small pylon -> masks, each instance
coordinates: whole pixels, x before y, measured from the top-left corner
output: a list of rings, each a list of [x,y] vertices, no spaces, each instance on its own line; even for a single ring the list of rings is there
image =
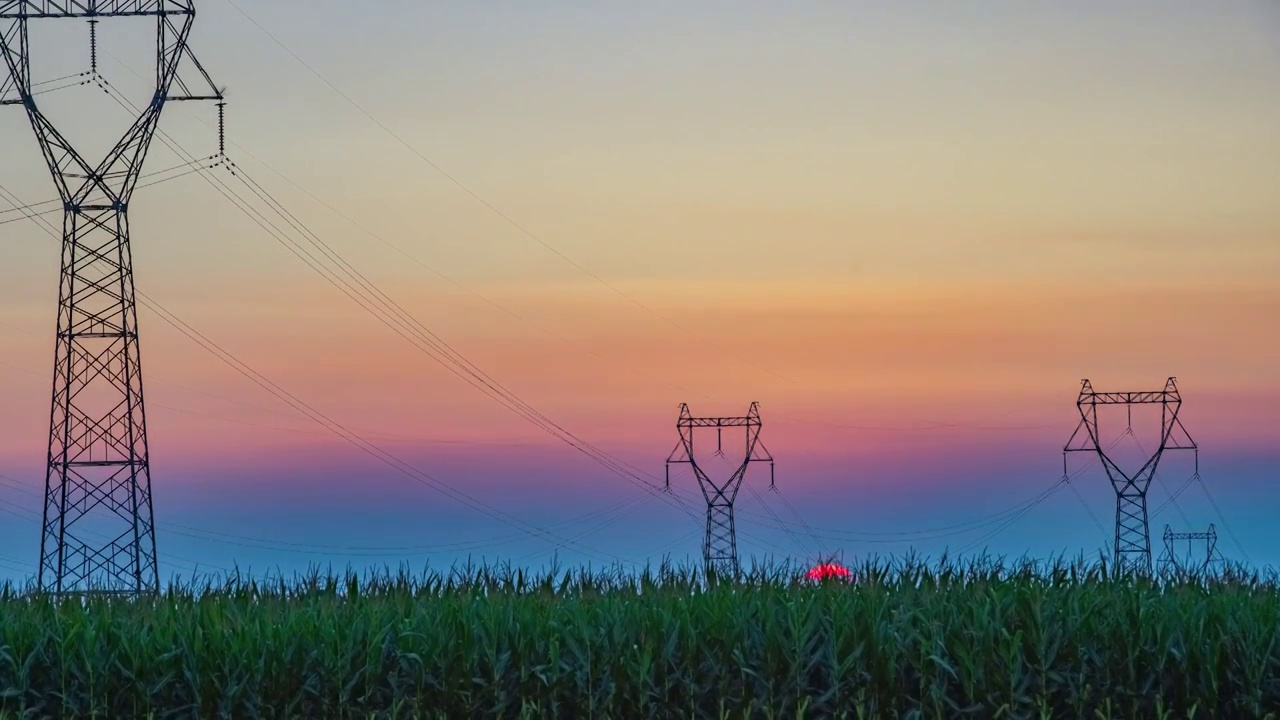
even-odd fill
[[[750,464],[754,462],[768,462],[770,467],[770,487],[774,485],[774,461],[759,438],[762,426],[758,403],[752,402],[746,416],[736,417],[696,418],[691,415],[687,404],[681,404],[677,424],[680,440],[667,461],[666,485],[670,488],[670,469],[672,464],[687,464],[691,466],[707,503],[706,524],[703,552],[706,569],[709,575],[730,576],[736,575],[740,568],[736,545],[736,533],[734,515],[734,502]],[[711,479],[696,460],[694,449],[694,430],[714,428],[717,432],[718,439],[716,455],[723,456],[723,431],[727,428],[743,428],[745,435],[744,453],[741,462],[724,482],[718,483]]]
[[[1223,559],[1217,550],[1217,538],[1215,526],[1211,524],[1205,532],[1173,532],[1170,526],[1166,525],[1163,536],[1164,550],[1159,559],[1159,569],[1161,574],[1167,576],[1183,573],[1198,574],[1206,574],[1216,565],[1221,563]],[[1187,542],[1187,553],[1181,557],[1176,550],[1178,542]],[[1204,553],[1195,553],[1195,544],[1204,542]]]
[[[1082,420],[1064,448],[1064,477],[1067,469],[1066,452],[1089,452],[1097,455],[1116,493],[1116,513],[1114,561],[1123,571],[1149,574],[1153,571],[1147,505],[1147,493],[1164,453],[1171,450],[1188,450],[1195,453],[1198,475],[1198,449],[1179,418],[1181,399],[1175,378],[1169,377],[1163,390],[1132,392],[1096,392],[1088,379],[1084,380],[1076,403]],[[1162,412],[1160,441],[1154,452],[1139,469],[1131,473],[1122,470],[1108,454],[1100,439],[1098,424],[1098,405],[1123,405],[1131,412],[1132,405],[1160,404]]]

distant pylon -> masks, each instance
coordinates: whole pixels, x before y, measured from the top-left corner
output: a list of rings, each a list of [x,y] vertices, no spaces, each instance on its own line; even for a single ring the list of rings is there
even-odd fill
[[[750,464],[754,462],[768,462],[770,467],[770,486],[774,484],[774,460],[759,439],[762,426],[758,403],[752,402],[746,416],[736,417],[696,418],[691,416],[687,404],[681,404],[677,424],[680,440],[667,461],[666,485],[670,488],[670,469],[672,464],[689,464],[695,474],[707,505],[703,555],[707,572],[723,576],[736,575],[739,570],[734,513],[734,502]],[[742,459],[727,479],[719,483],[713,481],[696,460],[694,440],[695,430],[713,428],[717,431],[717,447],[715,455],[724,457],[723,432],[725,428],[743,428],[745,436]]]
[[[1091,452],[1098,456],[1116,494],[1116,509],[1114,559],[1117,566],[1127,572],[1152,573],[1152,563],[1147,502],[1147,494],[1162,455],[1168,450],[1192,450],[1196,455],[1196,466],[1198,475],[1198,448],[1183,426],[1178,415],[1182,401],[1174,378],[1170,377],[1162,391],[1096,393],[1088,379],[1084,380],[1076,403],[1082,420],[1064,448],[1064,477],[1066,473],[1066,452]],[[1158,403],[1163,408],[1160,441],[1154,452],[1137,471],[1130,474],[1120,468],[1108,454],[1099,437],[1097,410],[1099,405],[1123,405],[1128,406]]]
[[[23,106],[62,201],[64,214],[53,389],[38,581],[39,591],[57,594],[116,593],[135,595],[159,590],[149,458],[128,216],[130,203],[166,102],[177,100],[222,101],[223,97],[187,46],[195,15],[194,0],[0,0],[0,51],[9,76],[0,86],[0,99],[11,85],[18,98],[0,103]],[[146,106],[103,160],[92,165],[40,110],[31,76],[28,21],[49,18],[89,19],[92,74],[96,80],[97,22],[100,18],[149,16],[155,31],[156,74]],[[178,74],[184,62],[209,90],[195,94]]]
[[[1207,573],[1215,563],[1219,563],[1222,559],[1217,550],[1217,538],[1215,526],[1211,524],[1205,532],[1173,532],[1170,526],[1166,525],[1163,536],[1164,549],[1159,561],[1160,574],[1167,575],[1182,572],[1197,574]],[[1181,541],[1187,543],[1188,551],[1186,557],[1190,562],[1184,563],[1177,552],[1176,544]],[[1199,559],[1194,551],[1193,543],[1204,542],[1204,553]]]

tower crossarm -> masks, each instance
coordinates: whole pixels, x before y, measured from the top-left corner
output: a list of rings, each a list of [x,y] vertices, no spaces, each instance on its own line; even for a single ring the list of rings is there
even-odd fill
[[[1089,380],[1082,381],[1082,387],[1077,401],[1077,405],[1128,405],[1147,404],[1180,403],[1181,399],[1176,382],[1176,378],[1170,376],[1163,390],[1124,392],[1098,392],[1094,390]]]
[[[714,428],[737,427],[749,427],[761,424],[759,418],[743,417],[721,417],[719,418],[682,418],[678,423],[678,427],[685,428]]]
[[[1173,541],[1194,541],[1216,539],[1216,533],[1211,532],[1172,532],[1166,533],[1166,539]]]
[[[130,17],[143,16],[178,16],[195,14],[194,0],[0,0],[0,19],[71,18]]]
[[[1100,405],[1117,404],[1158,404],[1177,400],[1176,394],[1165,391],[1142,391],[1140,392],[1115,392],[1082,394],[1078,401],[1082,404],[1091,404],[1095,403]]]

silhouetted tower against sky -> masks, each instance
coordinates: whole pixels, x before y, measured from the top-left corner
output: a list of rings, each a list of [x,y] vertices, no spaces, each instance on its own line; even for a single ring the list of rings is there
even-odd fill
[[[1150,574],[1152,570],[1151,548],[1147,504],[1147,494],[1162,457],[1168,450],[1189,450],[1195,452],[1198,474],[1198,449],[1178,418],[1181,402],[1175,378],[1170,377],[1162,391],[1096,393],[1087,379],[1083,381],[1077,404],[1082,420],[1064,448],[1064,475],[1066,471],[1066,452],[1089,452],[1097,455],[1116,493],[1116,514],[1114,562],[1126,571],[1138,571]],[[1110,456],[1099,435],[1098,406],[1125,405],[1131,419],[1132,405],[1161,405],[1161,436],[1155,450],[1142,466],[1131,474],[1122,469]]]
[[[51,421],[38,583],[41,591],[56,593],[110,592],[132,594],[157,591],[160,582],[155,545],[148,445],[128,218],[129,204],[167,100],[222,100],[222,95],[187,47],[195,15],[194,0],[0,0],[0,48],[9,77],[0,87],[0,97],[17,96],[6,103],[23,106],[64,206],[64,218]],[[83,18],[91,21],[91,72],[96,74],[97,21],[108,18],[143,18],[155,27],[155,90],[132,124],[100,163],[83,156],[42,112],[36,100],[40,83],[32,83],[28,26],[31,20]],[[177,76],[184,65],[203,90],[195,93]]]
[[[1207,573],[1215,563],[1222,560],[1216,549],[1217,539],[1215,526],[1211,524],[1205,532],[1173,532],[1170,526],[1166,525],[1163,533],[1164,549],[1159,561],[1159,569],[1162,574],[1173,574],[1179,572],[1185,572],[1199,574]],[[1177,552],[1179,543],[1186,543],[1187,552],[1182,556]]]
[[[715,572],[721,575],[733,575],[739,571],[734,514],[734,502],[751,462],[768,462],[770,467],[770,482],[772,488],[774,462],[759,438],[762,426],[758,403],[753,402],[746,417],[693,418],[686,403],[681,405],[677,424],[680,440],[667,461],[667,486],[670,487],[670,468],[672,464],[688,464],[692,469],[707,503],[706,528],[703,549],[704,559],[708,573]],[[725,458],[724,429],[742,430],[746,441],[741,447],[741,459],[732,469],[728,478],[721,482],[714,481],[696,459],[694,438],[696,430],[716,430],[716,456]]]

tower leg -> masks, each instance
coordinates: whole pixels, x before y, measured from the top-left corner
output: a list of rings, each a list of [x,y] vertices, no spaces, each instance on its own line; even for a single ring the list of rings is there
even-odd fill
[[[707,507],[707,519],[704,546],[704,559],[708,573],[714,572],[721,576],[735,576],[739,570],[734,521],[734,513],[732,501],[709,503]]]
[[[134,283],[125,208],[80,207],[66,213],[60,282],[52,407],[38,586],[41,591],[57,593],[110,592],[133,594],[155,592],[159,587]]]
[[[1116,566],[1126,572],[1151,573],[1151,554],[1149,530],[1147,514],[1147,496],[1145,491],[1139,491],[1135,486],[1117,490],[1115,545],[1114,553]]]

